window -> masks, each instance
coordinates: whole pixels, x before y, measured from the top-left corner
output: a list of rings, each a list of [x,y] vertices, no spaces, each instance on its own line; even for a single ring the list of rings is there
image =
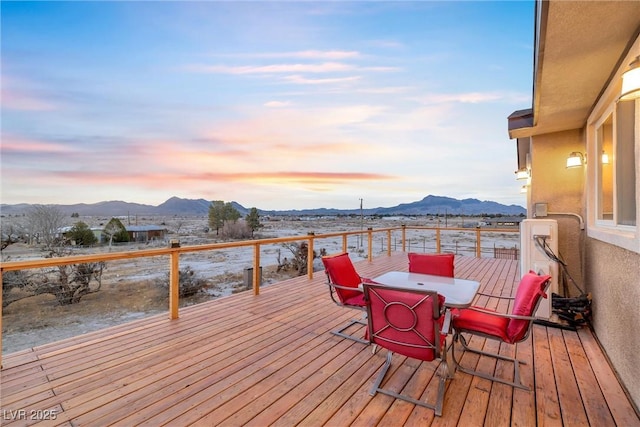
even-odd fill
[[[636,112],[637,102],[633,100],[629,101],[620,101],[617,105],[617,112],[615,170],[615,175],[616,179],[615,184],[617,200],[617,206],[615,218],[617,224],[623,225],[636,226],[636,221],[636,166],[634,144],[636,137],[637,128],[640,120],[636,120],[637,114]]]
[[[613,167],[612,163],[613,159],[613,114],[609,114],[596,131],[597,145],[596,153],[602,153],[597,159],[597,219],[601,221],[613,221]]]
[[[588,192],[588,213],[589,222],[588,235],[599,240],[640,253],[640,237],[638,195],[639,191],[637,174],[640,167],[640,158],[637,152],[640,141],[640,100],[629,100],[627,101],[614,101],[600,113],[589,128],[587,140],[588,148],[587,169],[589,177]]]

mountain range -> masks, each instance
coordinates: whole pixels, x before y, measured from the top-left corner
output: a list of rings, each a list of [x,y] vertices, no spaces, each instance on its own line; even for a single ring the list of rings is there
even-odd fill
[[[482,201],[471,198],[460,200],[448,197],[429,195],[421,200],[390,207],[367,208],[362,210],[363,215],[491,215],[498,214],[512,216],[523,215],[527,212],[522,206],[514,205],[506,205],[491,201]],[[119,201],[106,201],[90,204],[54,205],[65,213],[71,214],[75,213],[84,216],[158,215],[207,216],[211,201],[204,199],[188,199],[172,197],[163,203],[157,206]],[[258,208],[260,215],[357,215],[361,213],[360,209],[342,209],[326,208],[295,210],[263,210]],[[1,204],[0,209],[0,215],[20,215],[26,212],[31,205],[27,204]],[[244,217],[250,210],[236,202],[230,202]]]

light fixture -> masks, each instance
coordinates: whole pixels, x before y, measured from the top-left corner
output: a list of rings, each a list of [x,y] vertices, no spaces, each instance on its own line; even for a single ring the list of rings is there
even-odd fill
[[[526,168],[522,168],[516,171],[515,172],[517,181],[518,180],[524,180],[528,179],[530,175],[528,169]]]
[[[609,164],[609,157],[607,153],[603,150],[601,158],[601,162],[604,166],[604,164]]]
[[[578,152],[572,152],[567,159],[566,164],[566,168],[570,168],[577,167],[581,166],[586,163],[585,159],[582,153]]]
[[[640,54],[629,65],[629,69],[623,73],[622,78],[622,93],[619,100],[632,100],[640,97]]]

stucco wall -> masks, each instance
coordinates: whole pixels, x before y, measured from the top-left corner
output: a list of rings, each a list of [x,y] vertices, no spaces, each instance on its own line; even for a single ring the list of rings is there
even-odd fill
[[[565,261],[570,275],[580,287],[583,287],[583,269],[585,230],[581,230],[578,218],[570,214],[577,214],[585,218],[584,195],[585,167],[566,169],[566,160],[571,151],[579,151],[584,152],[584,140],[582,131],[576,130],[543,135],[534,136],[531,151],[532,181],[529,197],[528,215],[532,217],[534,203],[547,203],[550,214],[547,218],[557,220],[559,237],[558,246],[561,258]],[[574,285],[568,285],[568,296],[576,296],[580,293]],[[562,286],[559,282],[559,289],[562,294]]]
[[[640,254],[635,253],[594,239],[587,239],[586,252],[586,264],[587,290],[592,293],[593,325],[597,336],[635,404],[640,408],[640,332],[637,328],[640,323]]]

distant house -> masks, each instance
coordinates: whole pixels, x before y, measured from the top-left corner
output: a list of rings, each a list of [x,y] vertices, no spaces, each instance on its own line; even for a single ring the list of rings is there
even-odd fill
[[[498,227],[500,227],[519,226],[521,222],[524,218],[523,218],[519,216],[517,217],[502,217],[493,219],[492,222]]]
[[[516,111],[508,117],[509,136],[516,141],[518,169],[526,179],[528,218],[550,217],[558,222],[558,248],[571,276],[583,288],[568,286],[572,296],[582,291],[590,293],[593,299],[592,326],[611,363],[636,405],[640,405],[640,382],[638,378],[638,356],[640,352],[640,319],[638,308],[640,301],[640,89],[632,84],[634,77],[640,77],[640,34],[640,1],[536,1],[532,107]]]
[[[164,240],[167,229],[160,226],[150,225],[136,226],[138,225],[131,225],[127,226],[124,226],[129,235],[129,241],[134,242],[147,242],[157,240]],[[95,236],[98,242],[102,242],[105,238],[103,233],[104,229],[103,227],[92,227],[91,230]],[[69,234],[73,227],[71,226],[64,227],[61,227],[57,232],[57,236],[68,238]]]
[[[164,240],[166,233],[166,229],[160,226],[150,225],[144,225],[140,226],[136,225],[126,225],[125,228],[129,234],[129,238],[131,242],[146,242],[156,240]]]
[[[101,227],[92,227],[90,228],[96,238],[97,242],[102,242],[104,238],[103,233],[103,228]]]

